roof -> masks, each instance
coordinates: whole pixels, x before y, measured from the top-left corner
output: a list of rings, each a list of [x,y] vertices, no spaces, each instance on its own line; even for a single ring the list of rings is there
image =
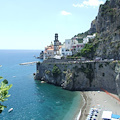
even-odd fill
[[[62,46],[59,46],[60,49]]]
[[[103,111],[102,118],[105,119],[111,119],[112,113],[112,111]]]
[[[49,48],[48,47],[47,51],[52,50],[53,50],[55,49]]]

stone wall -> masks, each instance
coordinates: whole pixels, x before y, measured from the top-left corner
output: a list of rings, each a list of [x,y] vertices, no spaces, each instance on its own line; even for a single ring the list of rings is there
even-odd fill
[[[76,63],[65,63],[59,62],[49,63],[45,62],[47,63],[38,63],[37,66],[37,72],[35,78],[35,79],[39,80],[43,80],[49,83],[61,86],[65,89],[72,90],[99,90],[102,88],[107,90],[110,92],[115,93],[120,95],[120,64],[117,62],[89,62],[80,63],[82,62]],[[56,65],[60,72],[55,75],[53,73],[54,65],[55,67]]]

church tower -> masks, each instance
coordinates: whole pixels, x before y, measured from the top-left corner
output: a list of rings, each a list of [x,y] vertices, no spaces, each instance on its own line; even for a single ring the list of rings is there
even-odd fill
[[[56,32],[55,36],[54,45],[54,55],[58,55],[59,53],[59,45],[58,34]]]

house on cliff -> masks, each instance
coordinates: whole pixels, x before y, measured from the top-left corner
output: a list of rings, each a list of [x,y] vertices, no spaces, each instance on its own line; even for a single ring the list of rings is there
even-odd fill
[[[68,56],[73,55],[72,46],[79,43],[78,42],[76,39],[77,38],[72,38],[74,39],[66,39],[63,45],[62,44],[61,52],[61,56],[67,56],[70,55]]]
[[[92,39],[96,36],[94,35],[87,35],[87,37],[83,39],[83,43],[78,43],[77,37],[73,37],[72,39],[65,39],[65,41],[62,45],[59,41],[58,39],[58,35],[59,34],[55,33],[55,36],[54,45],[51,41],[51,45],[50,45],[46,47],[45,48],[44,55],[44,59],[53,58],[59,58],[59,59],[64,56],[64,57],[69,56],[71,56],[77,53],[78,52],[79,52],[84,48],[85,44],[89,42],[89,39]]]
[[[45,47],[44,56],[43,60],[44,58],[44,60],[50,58],[54,58],[56,56],[60,56],[61,54],[61,44],[58,39],[58,35],[56,32],[55,36],[54,45],[51,41],[51,44],[49,46]]]
[[[90,39],[94,39],[96,35],[97,34],[92,34],[94,35],[87,35],[87,37],[83,38],[83,43],[86,44],[88,43]]]
[[[52,41],[51,44],[49,46],[45,47],[44,55],[43,59],[45,60],[45,59],[54,57],[54,47]]]
[[[72,53],[75,54],[83,49],[85,45],[84,43],[79,43],[72,45],[72,46],[71,50],[72,48]]]

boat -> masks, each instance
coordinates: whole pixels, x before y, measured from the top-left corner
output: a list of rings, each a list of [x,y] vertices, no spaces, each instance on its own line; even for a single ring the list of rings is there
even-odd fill
[[[11,108],[8,110],[9,114],[12,110],[13,112],[13,108]]]

